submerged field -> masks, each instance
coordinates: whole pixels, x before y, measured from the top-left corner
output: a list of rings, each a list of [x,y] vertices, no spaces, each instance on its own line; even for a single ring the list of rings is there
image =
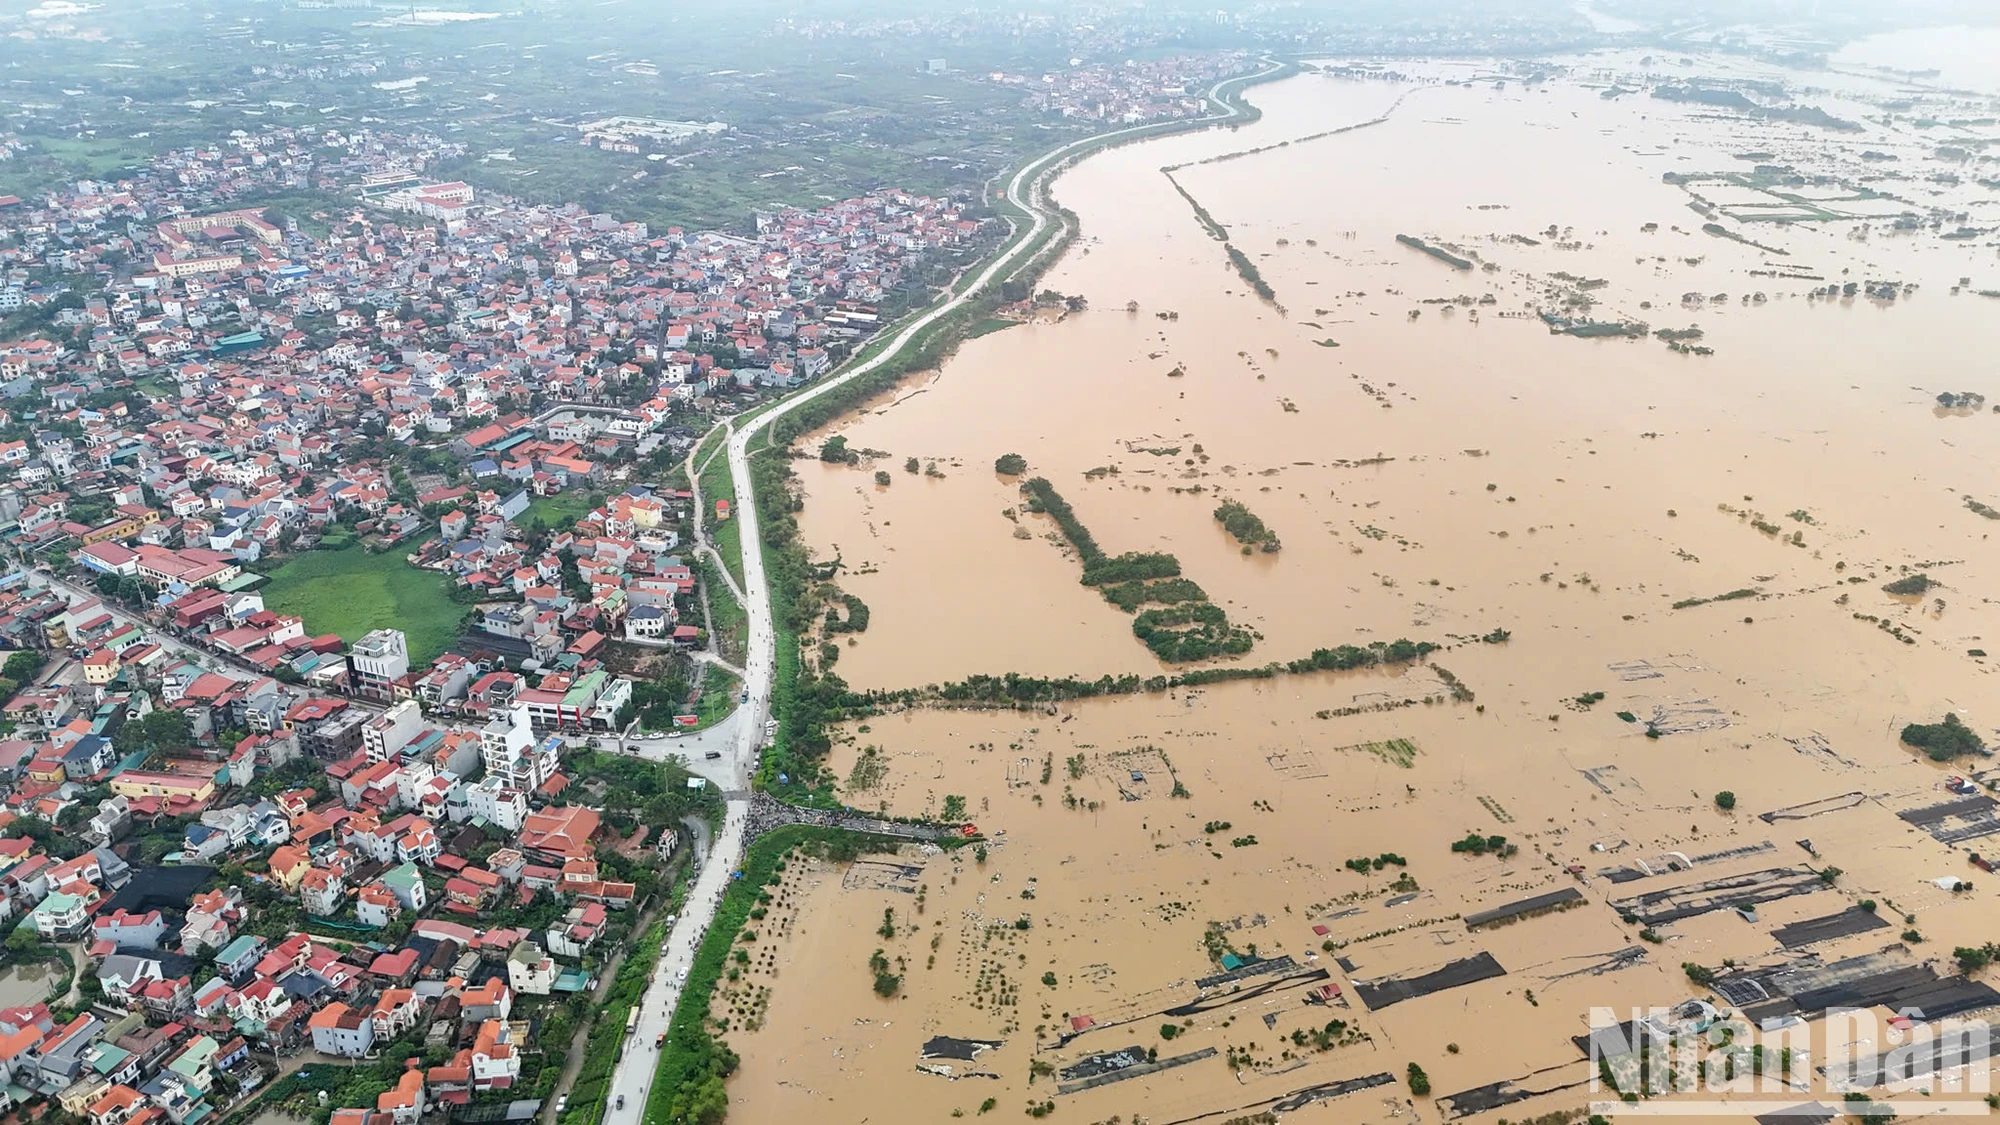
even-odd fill
[[[404,549],[374,555],[357,546],[346,551],[310,551],[274,570],[262,592],[268,609],[301,617],[309,634],[335,633],[351,643],[374,628],[394,627],[406,632],[413,668],[428,663],[455,643],[466,608],[448,598],[439,573],[415,569],[404,562]]]
[[[1081,163],[1054,186],[1084,235],[1042,285],[1089,299],[1089,312],[996,332],[827,432],[888,455],[851,466],[801,459],[803,536],[873,612],[868,632],[844,638],[836,672],[857,688],[896,691],[980,676],[1159,676],[1407,638],[1440,646],[1421,661],[1005,711],[899,708],[839,730],[830,767],[855,807],[976,822],[988,847],[795,874],[783,929],[730,1033],[746,1064],[731,1093],[756,1120],[812,1113],[852,1122],[889,1103],[926,1118],[987,1112],[1213,1123],[1266,1112],[1328,1120],[1581,1118],[1593,1070],[1576,1043],[1592,1006],[1667,1005],[1705,996],[1751,1021],[1794,1018],[1814,1031],[1828,990],[1867,1008],[2000,1006],[1979,971],[1961,980],[1951,950],[1982,944],[2000,887],[1968,860],[1999,829],[1984,756],[1932,763],[1897,736],[1950,713],[1995,742],[1987,637],[1999,630],[1988,485],[2000,475],[2000,417],[1983,399],[2000,335],[2000,203],[1973,153],[2000,139],[1989,97],[1857,72],[1797,74],[1739,59],[1608,55],[1533,64],[1413,63],[1311,73],[1254,91],[1256,125],[1120,148]],[[1248,652],[1184,664],[1147,632],[1204,614],[1248,631]],[[1829,1096],[1804,1064],[1775,1081],[1787,1104]]]

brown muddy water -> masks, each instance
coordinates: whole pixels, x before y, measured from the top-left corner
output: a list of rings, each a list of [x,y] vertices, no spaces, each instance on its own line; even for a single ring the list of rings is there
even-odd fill
[[[59,965],[51,964],[17,962],[0,971],[0,1007],[30,1006],[48,999],[50,991],[63,980]]]
[[[1968,865],[1985,826],[1899,816],[1949,800],[1947,774],[1897,742],[1902,724],[1954,713],[1995,739],[1988,639],[1999,640],[1990,520],[1968,504],[2000,504],[2000,413],[1937,404],[1941,391],[2000,395],[1989,360],[2000,340],[2000,212],[1966,148],[1995,131],[1986,101],[1847,72],[1802,75],[1731,60],[1603,55],[1540,66],[1399,64],[1400,76],[1303,75],[1251,93],[1266,115],[1251,127],[1127,146],[1083,162],[1055,185],[1085,235],[1044,284],[1089,299],[1088,312],[991,334],[834,431],[889,458],[854,469],[801,460],[806,538],[873,611],[835,669],[856,687],[897,688],[1010,671],[1048,676],[1161,671],[1118,610],[1078,583],[1079,563],[992,462],[1015,451],[1057,486],[1106,551],[1163,550],[1258,637],[1247,663],[1405,636],[1447,646],[1417,668],[1290,677],[1020,713],[914,710],[848,728],[831,764],[855,806],[934,816],[956,795],[993,844],[850,869],[794,864],[780,936],[763,945],[729,1040],[746,1062],[731,1092],[751,1119],[929,1120],[1053,1104],[1062,1120],[1212,1121],[1269,1110],[1322,1121],[1529,1118],[1583,1107],[1588,1068],[1574,1045],[1590,1005],[1672,1004],[1702,994],[1681,968],[1882,955],[1947,971],[1952,947],[1990,940],[2000,882]],[[1853,129],[1759,118],[1619,90],[1774,80]],[[1484,955],[1506,974],[1384,1006],[1358,987]],[[1634,896],[1775,871],[1710,896],[1726,908],[1651,924],[1621,922]],[[1688,355],[1660,340],[1552,336],[1536,312],[1703,332]],[[1787,952],[1771,931],[1867,900],[1889,924]],[[1417,1062],[1439,1096],[1509,1079],[1547,1094],[1482,1112],[1410,1095],[1403,1076]],[[1210,515],[1220,499],[1241,500],[1283,539],[1280,553],[1245,556]],[[1060,1071],[1127,1047],[1179,1064],[1083,1090]],[[1258,266],[1276,302],[1258,300],[1166,177],[1164,164]],[[1463,916],[1568,887],[1583,895],[1573,909],[1470,931]],[[1251,947],[1325,979],[1269,974],[1197,987]],[[967,1061],[920,1057],[932,1036],[1002,1041]],[[1396,1082],[1299,1102],[1302,1090],[1378,1074]],[[1506,858],[1451,851],[1468,832],[1507,837]],[[1396,242],[1401,233],[1474,262],[1462,271]],[[1919,571],[1942,585],[1899,599],[1880,587]],[[1726,904],[1804,879],[1745,919]],[[901,981],[889,1000],[873,991],[877,949]],[[1664,874],[1616,883],[1605,872],[1637,863]],[[942,477],[903,474],[907,456],[936,461]],[[1451,703],[1441,667],[1476,694]]]

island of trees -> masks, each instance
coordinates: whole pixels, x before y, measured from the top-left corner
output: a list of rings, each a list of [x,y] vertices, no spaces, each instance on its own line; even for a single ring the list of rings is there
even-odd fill
[[[1281,549],[1279,538],[1263,521],[1240,502],[1232,500],[1223,503],[1214,510],[1213,517],[1222,524],[1225,530],[1242,545],[1243,554],[1250,554],[1253,549],[1268,553],[1275,553]]]
[[[1260,271],[1247,255],[1233,245],[1225,244],[1225,248],[1230,259],[1239,273],[1261,298],[1275,303],[1275,292],[1261,276]]]
[[[1137,612],[1132,628],[1136,637],[1164,662],[1187,662],[1247,652],[1256,639],[1252,630],[1231,624],[1223,608],[1211,604],[1198,584],[1182,577],[1177,557],[1163,552],[1127,552],[1114,556],[1105,553],[1071,507],[1046,478],[1035,477],[1022,484],[1029,510],[1050,515],[1083,561],[1082,585],[1097,587],[1106,600],[1128,613]],[[1147,603],[1162,607],[1136,612]]]
[[[1461,270],[1471,270],[1474,266],[1473,262],[1413,236],[1398,234],[1395,241],[1420,251]]]
[[[1941,722],[1930,724],[1907,724],[1900,734],[1901,741],[1922,751],[1934,761],[1945,762],[1970,754],[1982,754],[1986,752],[1983,739],[1954,713],[1947,713]]]

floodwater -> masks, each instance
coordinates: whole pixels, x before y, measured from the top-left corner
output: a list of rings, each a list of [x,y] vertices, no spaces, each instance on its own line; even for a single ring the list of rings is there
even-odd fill
[[[51,989],[60,979],[60,966],[53,964],[17,962],[0,971],[0,1007],[28,1006],[46,1000]]]
[[[885,776],[844,794],[855,806],[938,816],[952,794],[994,842],[987,855],[906,855],[907,872],[802,870],[753,1029],[730,1035],[746,1065],[731,1094],[759,1121],[804,1111],[855,1122],[892,1103],[914,1120],[1055,1102],[1067,1120],[1223,1121],[1322,1084],[1387,1073],[1398,1080],[1298,1108],[1315,1121],[1427,1117],[1400,1081],[1416,1061],[1439,1096],[1546,1072],[1567,1089],[1468,1116],[1487,1121],[1581,1108],[1588,1068],[1572,1043],[1591,1005],[1675,1004],[1699,993],[1680,967],[1783,958],[1772,928],[1872,902],[1892,924],[1811,948],[1822,960],[1880,951],[1913,963],[1988,939],[2000,884],[1967,865],[1983,826],[1949,841],[1901,814],[1949,800],[1947,769],[1915,758],[1896,732],[1951,712],[1995,740],[1988,640],[2000,640],[1988,504],[2000,507],[2000,415],[1991,403],[1942,407],[1939,392],[2000,393],[1988,380],[2000,329],[2000,208],[1973,158],[1992,107],[1852,73],[1795,75],[1736,59],[1654,60],[1632,52],[1527,67],[1414,63],[1367,78],[1311,73],[1253,91],[1259,123],[1117,149],[1083,162],[1054,187],[1085,233],[1044,285],[1089,298],[1088,312],[994,333],[832,432],[889,456],[855,469],[802,460],[805,537],[873,611],[835,669],[856,687],[900,688],[994,672],[1082,676],[1166,670],[1079,575],[1075,556],[991,464],[1014,451],[1055,484],[1106,551],[1165,550],[1257,640],[1245,663],[1291,660],[1317,647],[1408,637],[1445,645],[1425,667],[1259,680],[1026,713],[913,710],[849,726],[829,765],[845,779],[868,746]],[[1785,880],[1830,866],[1843,874],[1760,906],[1756,922],[1725,909],[1644,927],[1619,921],[1631,896],[1772,870]],[[1168,1039],[1161,1014],[1250,944],[1331,974],[1336,1008],[1305,1002],[1303,985],[1222,987]],[[1670,84],[1782,81],[1845,127],[1767,119],[1631,93]],[[1507,974],[1385,1007],[1358,1003],[1355,983],[1428,971],[1484,952]],[[1187,1064],[1072,1093],[1040,1071],[1132,1045]],[[1658,340],[1551,335],[1541,311],[1702,333],[1691,355]],[[1585,902],[1560,914],[1469,932],[1462,915],[1570,886]],[[1164,164],[1258,266],[1276,302],[1257,299],[1160,169]],[[1220,498],[1242,501],[1283,539],[1280,553],[1243,555],[1210,514]],[[919,1049],[935,1035],[1005,1041],[942,1076]],[[1614,884],[1603,872],[1676,854],[1694,869]],[[878,947],[902,977],[896,999],[876,997],[868,961]],[[1453,853],[1467,832],[1508,837],[1508,858]],[[1465,271],[1396,243],[1404,233],[1477,263]],[[1914,598],[1881,589],[1913,572],[1941,584]],[[1308,1033],[1336,1018],[1344,1035],[1322,1052]],[[1404,860],[1357,874],[1344,861],[1386,853]],[[901,472],[908,456],[938,463],[939,478]],[[1476,695],[1450,702],[1447,673]]]
[[[1904,30],[1866,37],[1845,46],[1830,59],[1834,66],[1858,68],[1887,68],[1907,72],[1938,72],[1920,79],[1925,85],[1940,85],[1991,93],[2000,92],[2000,74],[1995,73],[1994,60],[2000,57],[2000,27],[1971,27],[1962,25]]]
[[[1650,99],[1607,99],[1583,84],[1447,87],[1305,76],[1257,92],[1268,116],[1246,129],[1129,146],[1088,161],[1057,183],[1056,195],[1083,216],[1085,238],[1045,284],[1090,298],[1088,313],[986,335],[890,404],[840,428],[851,445],[891,455],[858,468],[803,462],[805,535],[821,555],[844,560],[843,587],[870,603],[871,627],[844,650],[837,670],[855,686],[895,688],[991,673],[1095,675],[1159,669],[1115,609],[1078,583],[1048,520],[1020,515],[1016,483],[990,471],[997,455],[1016,451],[1059,488],[1107,551],[1169,549],[1212,598],[1265,636],[1246,660],[1288,659],[1335,642],[1577,625],[1573,599],[1540,577],[1593,579],[1598,618],[1661,614],[1672,601],[1739,588],[1766,574],[1772,591],[1840,582],[1833,569],[1964,559],[1951,580],[1973,590],[1991,523],[1968,513],[1960,493],[1993,478],[2000,417],[1935,417],[1939,390],[1978,390],[2000,330],[1993,299],[1949,292],[1959,277],[2000,288],[1991,235],[1962,242],[1886,232],[1884,223],[1742,224],[1749,238],[1793,251],[1784,258],[1703,233],[1685,192],[1661,173],[1736,170],[1752,144],[1804,161],[1817,135],[1795,126],[1748,126]],[[1591,316],[1702,330],[1712,356],[1677,355],[1659,341],[1560,337],[1520,315],[1560,273],[1599,281]],[[1368,120],[1402,98],[1386,124],[1178,174],[1259,265],[1288,314],[1250,295],[1157,167]],[[1282,538],[1282,552],[1245,558],[1210,515],[1220,498],[1241,500]],[[1822,283],[1751,275],[1780,269],[1839,282],[1893,279],[1919,287],[1895,302],[1806,296]],[[1464,273],[1396,244],[1398,232],[1450,241],[1501,267]],[[1759,512],[1805,534],[1806,550],[1784,549],[1717,505]],[[940,462],[941,479],[900,472],[910,455]],[[1948,645],[1983,609],[1961,596]],[[1420,302],[1462,296],[1494,302],[1465,308]],[[1916,185],[1882,185],[1916,200]]]

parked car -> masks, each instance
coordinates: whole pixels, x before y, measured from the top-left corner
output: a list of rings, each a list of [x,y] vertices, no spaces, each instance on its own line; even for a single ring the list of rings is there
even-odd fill
[[[621,1094],[617,1096],[614,1108],[622,1110],[625,1103],[625,1096]]]

